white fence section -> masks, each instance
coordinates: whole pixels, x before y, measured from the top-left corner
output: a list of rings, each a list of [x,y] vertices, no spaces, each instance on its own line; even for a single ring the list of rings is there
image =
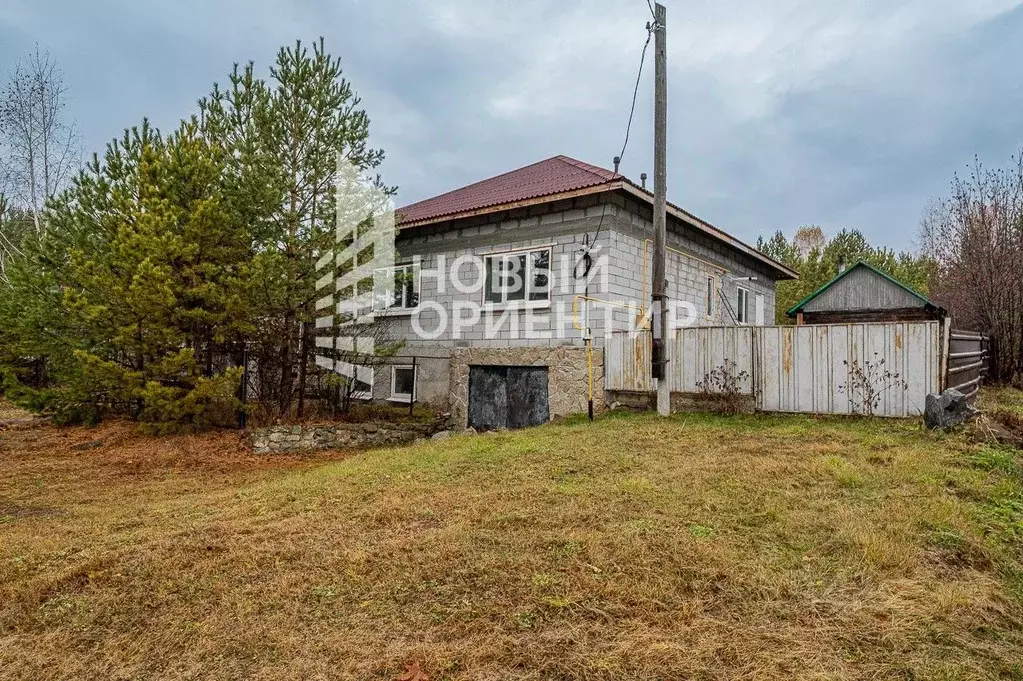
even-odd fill
[[[884,362],[876,373],[888,371],[898,375],[899,384],[883,392],[875,414],[896,417],[916,416],[923,412],[926,394],[938,391],[941,338],[939,322],[897,322],[889,323],[755,327],[696,327],[677,330],[668,371],[672,392],[699,392],[698,382],[727,359],[735,363],[735,372],[746,371],[751,379],[744,384],[744,392],[756,394],[758,409],[769,411],[845,414],[853,412],[855,406],[847,391],[850,365]],[[648,333],[615,332],[605,345],[605,390],[654,391],[650,368],[650,339]]]

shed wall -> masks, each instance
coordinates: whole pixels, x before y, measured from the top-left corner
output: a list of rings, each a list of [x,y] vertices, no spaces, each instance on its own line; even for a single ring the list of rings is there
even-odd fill
[[[859,266],[808,303],[803,308],[804,313],[823,311],[899,309],[906,308],[925,307],[924,302],[901,287],[866,267]]]

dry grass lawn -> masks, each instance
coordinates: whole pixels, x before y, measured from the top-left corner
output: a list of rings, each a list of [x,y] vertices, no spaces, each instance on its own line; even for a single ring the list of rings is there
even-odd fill
[[[970,443],[964,435],[928,435],[916,423],[773,416],[659,418],[642,414],[560,424],[521,432],[457,437],[409,447],[325,458],[253,457],[233,433],[154,439],[117,424],[91,429],[26,428],[0,433],[0,674],[4,679],[396,679],[408,663],[418,662],[431,679],[1023,679],[1023,478],[1015,451]],[[102,445],[78,451],[71,446],[99,438]]]

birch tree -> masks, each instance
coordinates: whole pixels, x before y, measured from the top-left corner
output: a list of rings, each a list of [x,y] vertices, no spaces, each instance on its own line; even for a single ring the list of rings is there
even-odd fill
[[[80,149],[76,129],[67,112],[69,92],[62,70],[48,52],[41,52],[38,45],[33,52],[18,61],[0,92],[0,156],[6,187],[7,202],[29,213],[36,231],[41,232],[43,228],[42,210],[46,202],[66,187],[79,165]]]

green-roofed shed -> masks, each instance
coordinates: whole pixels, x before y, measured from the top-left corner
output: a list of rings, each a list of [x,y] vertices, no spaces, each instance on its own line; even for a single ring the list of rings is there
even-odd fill
[[[860,261],[840,272],[837,276],[815,291],[787,311],[788,317],[796,319],[798,324],[833,324],[902,321],[941,320],[946,316],[945,310],[914,290],[877,268],[864,261]]]

